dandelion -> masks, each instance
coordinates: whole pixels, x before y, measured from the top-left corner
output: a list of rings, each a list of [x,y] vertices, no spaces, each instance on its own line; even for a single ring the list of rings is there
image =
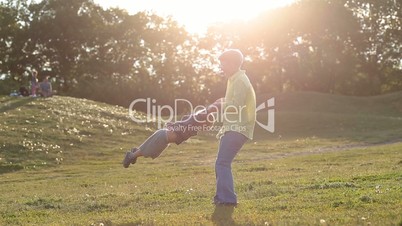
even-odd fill
[[[380,185],[376,185],[375,190],[375,191],[377,194],[381,194],[383,192],[380,190],[381,186]]]

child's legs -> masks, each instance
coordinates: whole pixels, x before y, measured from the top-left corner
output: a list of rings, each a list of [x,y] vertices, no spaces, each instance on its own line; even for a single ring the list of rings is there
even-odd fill
[[[165,129],[162,129],[158,130],[153,134],[138,148],[139,150],[135,152],[135,157],[137,157],[141,156],[155,158],[159,156],[162,152],[167,147],[169,143],[169,139],[173,138],[173,134],[169,134],[172,132]]]
[[[36,85],[32,85],[31,88],[31,95],[36,95]]]

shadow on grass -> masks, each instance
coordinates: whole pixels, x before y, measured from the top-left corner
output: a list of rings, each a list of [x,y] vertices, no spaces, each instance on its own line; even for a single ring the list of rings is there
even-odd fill
[[[212,214],[211,219],[214,224],[214,225],[221,226],[230,226],[237,225],[234,221],[232,215],[233,217],[234,208],[236,207],[232,206],[222,206],[217,205],[215,208],[214,212]]]
[[[5,103],[2,103],[2,105],[4,106],[0,107],[0,113],[6,112],[17,108],[27,104],[33,101],[34,99],[35,98],[27,97],[22,97],[20,98],[16,97],[16,99],[9,99],[11,100]]]

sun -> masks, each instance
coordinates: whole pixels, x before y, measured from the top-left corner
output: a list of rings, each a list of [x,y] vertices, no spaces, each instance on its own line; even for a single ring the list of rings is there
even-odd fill
[[[139,11],[151,11],[163,16],[170,16],[192,33],[203,33],[211,25],[217,23],[236,21],[246,21],[258,16],[261,13],[267,10],[287,5],[296,1],[294,0],[212,0],[193,1],[185,0],[172,0],[168,1],[164,0],[138,0],[134,1],[130,0],[117,0],[113,1],[105,0],[95,0],[95,2],[105,7],[118,7],[126,9],[129,13],[135,13]]]
[[[209,25],[222,22],[245,21],[255,18],[261,13],[265,11],[292,3],[295,0],[240,0],[236,1],[230,0],[204,0],[202,4],[190,5],[191,1],[186,1],[190,4],[187,9],[192,9],[187,11],[177,12],[178,22],[182,21],[187,26],[188,30],[196,32],[206,29]]]

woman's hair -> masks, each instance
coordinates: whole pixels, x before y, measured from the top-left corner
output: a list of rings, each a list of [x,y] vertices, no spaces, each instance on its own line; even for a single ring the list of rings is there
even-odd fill
[[[240,67],[241,66],[243,62],[243,57],[244,59],[242,52],[238,49],[230,49],[226,50],[220,55],[218,59],[221,61],[226,62],[228,62]]]

